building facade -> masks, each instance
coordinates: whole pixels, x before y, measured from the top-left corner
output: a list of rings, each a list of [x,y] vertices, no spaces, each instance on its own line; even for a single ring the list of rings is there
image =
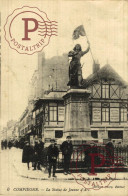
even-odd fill
[[[12,133],[12,137],[15,141],[18,140],[19,140],[19,122],[16,122],[13,129]]]
[[[90,105],[90,117],[91,133],[92,137],[97,138],[102,141],[109,138],[117,142],[127,142],[128,140],[128,86],[126,82],[120,77],[110,65],[106,65],[102,68],[97,70],[90,76],[84,81],[86,83],[83,85],[91,91],[90,100],[89,107]]]
[[[32,129],[33,121],[31,111],[30,113],[28,106],[23,113],[19,120],[19,130],[18,128],[19,134],[19,139],[30,140],[31,131]]]
[[[33,128],[33,136],[34,134],[36,138],[39,137],[43,138],[44,140],[44,142],[49,142],[51,138],[59,138],[63,137],[64,121],[64,102],[63,98],[62,98],[65,92],[66,91],[59,91],[55,92],[51,92],[43,98],[36,101],[35,106],[33,110],[33,123],[34,121]]]
[[[30,101],[45,97],[44,96],[46,91],[62,91],[67,90],[68,76],[68,55],[66,54],[61,55],[63,56],[55,56],[51,58],[47,59],[45,58],[45,54],[41,52],[39,52],[38,55],[38,66],[34,73],[30,82],[30,89],[29,96],[28,100]]]
[[[127,143],[128,139],[128,85],[115,71],[110,65],[106,65],[100,69],[99,65],[95,65],[93,74],[89,76],[85,81],[84,79],[84,84],[82,88],[89,89],[91,93],[90,95],[89,102],[90,125],[91,127],[91,136],[99,141],[103,142],[104,140],[108,140],[109,138],[117,143]],[[63,96],[65,92],[61,92],[51,92],[41,100],[38,100],[33,111],[33,114],[35,118],[35,127],[37,126],[40,131],[37,135],[42,132],[42,136],[44,139],[44,141],[49,141],[50,138],[59,138],[63,137],[64,121],[64,103]]]

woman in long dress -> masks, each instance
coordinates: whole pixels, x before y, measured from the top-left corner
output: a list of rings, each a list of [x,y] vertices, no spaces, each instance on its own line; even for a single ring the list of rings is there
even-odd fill
[[[90,45],[88,41],[89,46],[88,47],[85,51],[82,51],[81,46],[80,44],[76,44],[72,52],[71,50],[68,55],[68,57],[72,57],[72,59],[70,63],[69,70],[69,81],[68,85],[71,86],[81,86],[82,84],[83,77],[82,76],[82,70],[80,60],[82,56],[86,54],[89,50],[90,49]]]
[[[28,141],[24,143],[26,144],[25,145],[23,149],[22,158],[22,163],[27,163],[27,166],[29,170],[29,163],[33,161],[34,151],[33,147],[31,146],[30,145]]]

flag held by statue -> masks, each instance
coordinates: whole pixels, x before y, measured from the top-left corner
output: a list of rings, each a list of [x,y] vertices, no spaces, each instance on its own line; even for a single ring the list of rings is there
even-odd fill
[[[72,37],[75,41],[77,39],[81,36],[86,36],[85,29],[84,31],[84,26],[82,25],[78,26],[74,31]]]

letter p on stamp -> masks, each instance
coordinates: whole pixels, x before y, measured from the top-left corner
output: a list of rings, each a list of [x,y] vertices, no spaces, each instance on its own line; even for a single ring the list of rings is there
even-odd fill
[[[7,17],[6,22],[4,27],[5,35],[5,39],[8,43],[10,47],[11,48],[17,51],[18,53],[23,54],[31,55],[35,53],[43,50],[43,48],[47,46],[50,42],[51,35],[52,36],[57,36],[57,30],[58,24],[57,26],[57,21],[51,21],[48,17],[46,13],[40,10],[36,7],[23,6],[22,8],[18,8],[16,9]]]

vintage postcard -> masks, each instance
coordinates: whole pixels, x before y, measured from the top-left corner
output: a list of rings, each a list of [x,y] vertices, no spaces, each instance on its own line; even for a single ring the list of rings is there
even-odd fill
[[[71,195],[117,195],[124,196],[128,195],[128,1],[120,0],[107,1],[91,0],[87,1],[71,0],[52,0],[48,1],[42,0],[0,0],[0,87],[1,91],[0,100],[0,114],[1,118],[0,123],[1,142],[0,161],[0,194],[3,195]]]

